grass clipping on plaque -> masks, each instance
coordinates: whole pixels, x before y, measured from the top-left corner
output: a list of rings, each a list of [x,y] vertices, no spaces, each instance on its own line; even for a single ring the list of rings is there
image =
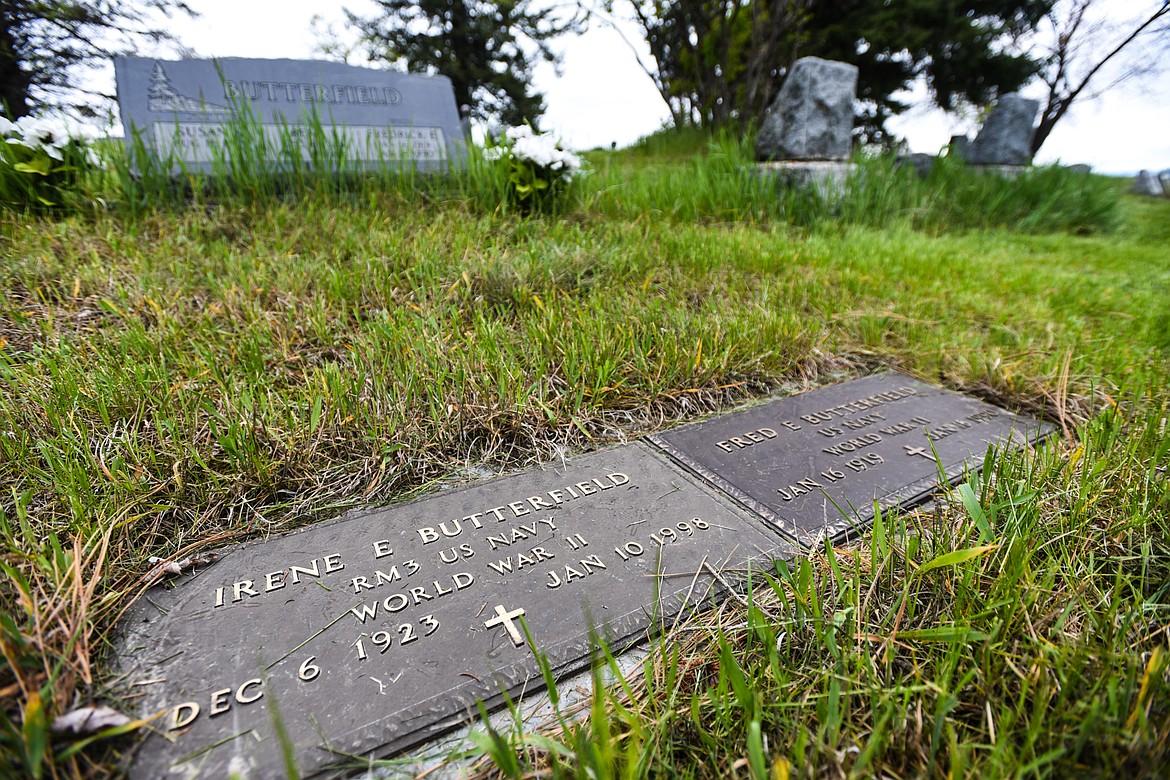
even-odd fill
[[[742,170],[746,148],[723,139],[657,139],[633,151],[592,155],[593,171],[564,213],[524,218],[491,205],[496,181],[377,173],[287,187],[262,171],[208,185],[200,178],[110,176],[93,184],[112,209],[61,218],[0,213],[0,560],[0,776],[110,776],[134,722],[88,734],[53,733],[58,717],[109,700],[111,628],[155,568],[150,556],[181,562],[233,541],[279,533],[359,505],[385,504],[457,481],[624,441],[745,402],[891,368],[1062,422],[1063,440],[1037,460],[1008,456],[940,516],[892,517],[874,542],[815,556],[751,596],[776,641],[737,603],[669,640],[637,697],[605,692],[588,722],[558,738],[557,772],[606,760],[633,774],[766,772],[912,774],[984,766],[993,774],[1068,773],[1083,765],[1139,773],[1164,766],[1167,729],[1165,547],[1170,270],[1165,265],[1170,203],[1122,197],[1118,183],[1056,170],[1035,170],[1035,187],[945,171],[921,182],[879,161],[852,200],[778,200]],[[953,551],[983,549],[971,559],[925,568]]]

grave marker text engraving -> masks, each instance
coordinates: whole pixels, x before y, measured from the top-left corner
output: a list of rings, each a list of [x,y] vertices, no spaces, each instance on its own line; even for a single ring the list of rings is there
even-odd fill
[[[788,538],[809,547],[863,528],[873,519],[875,502],[879,507],[910,506],[926,498],[938,485],[940,472],[948,482],[980,467],[989,444],[1017,444],[1038,439],[1053,430],[1049,425],[1015,415],[978,400],[936,388],[901,374],[882,374],[823,388],[648,437],[650,441],[764,518]]]
[[[753,517],[640,443],[571,459],[566,466],[509,476],[240,548],[171,590],[156,590],[137,604],[122,647],[129,685],[145,694],[139,710],[145,715],[164,713],[136,758],[132,777],[223,776],[234,770],[252,778],[279,775],[282,764],[274,722],[277,710],[303,772],[309,774],[348,755],[383,754],[413,744],[476,714],[476,700],[498,701],[501,688],[514,694],[541,681],[534,650],[542,651],[558,674],[589,663],[595,629],[615,651],[652,632],[656,625],[690,604],[712,601],[713,571],[754,565],[771,569],[772,558],[789,558],[796,552]]]

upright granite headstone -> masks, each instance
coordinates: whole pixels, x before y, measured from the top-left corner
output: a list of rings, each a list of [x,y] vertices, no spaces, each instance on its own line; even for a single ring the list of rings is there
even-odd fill
[[[1165,193],[1165,189],[1159,177],[1150,171],[1144,169],[1139,172],[1130,191],[1134,194],[1155,197],[1162,197]]]
[[[756,139],[755,152],[758,160],[845,160],[850,156],[852,142],[853,107],[858,77],[858,67],[849,64],[812,57],[798,59],[792,67],[778,95],[766,114]]]
[[[274,165],[295,151],[308,160],[310,146],[321,140],[313,135],[316,123],[325,129],[326,140],[340,139],[348,161],[362,165],[412,165],[418,170],[442,170],[463,159],[463,134],[451,84],[446,78],[354,67],[337,62],[232,58],[170,61],[136,57],[117,57],[115,63],[119,107],[129,150],[135,133],[161,157],[172,153],[189,170],[210,170],[228,126],[246,109],[258,124]]]
[[[966,160],[973,165],[1000,165],[1019,166],[1028,165],[1031,159],[1031,144],[1034,132],[1034,122],[1039,106],[1038,101],[1025,98],[1016,93],[1010,93],[1001,97],[970,146]]]

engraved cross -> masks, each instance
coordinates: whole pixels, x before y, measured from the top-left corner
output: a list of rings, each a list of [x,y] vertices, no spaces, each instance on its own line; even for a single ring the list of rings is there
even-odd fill
[[[521,608],[508,612],[502,604],[495,607],[496,617],[490,619],[484,623],[485,627],[490,628],[501,625],[505,627],[514,644],[518,647],[524,645],[524,639],[517,625],[513,622],[514,619],[524,615],[525,611]]]
[[[938,462],[934,455],[923,447],[912,447],[908,445],[904,445],[904,447],[908,456],[918,455],[936,462]]]

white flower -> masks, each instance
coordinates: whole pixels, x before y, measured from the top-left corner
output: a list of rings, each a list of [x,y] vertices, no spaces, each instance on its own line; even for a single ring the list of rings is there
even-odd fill
[[[582,166],[582,161],[576,154],[566,151],[561,151],[561,156],[559,161],[570,176],[575,173],[581,170]]]
[[[538,134],[533,132],[530,126],[525,125],[507,129],[504,134],[506,140],[504,146],[485,149],[485,157],[491,161],[507,157],[515,164],[526,163],[544,170],[546,178],[551,178],[550,183],[558,181],[570,181],[582,170],[582,160],[571,152],[561,149],[559,140],[550,134]]]
[[[48,145],[62,145],[68,136],[51,122],[44,118],[27,115],[17,120],[15,124],[25,141],[41,146]]]
[[[505,155],[507,151],[505,147],[496,146],[484,149],[483,154],[484,159],[490,161],[498,161]]]
[[[536,136],[528,135],[515,139],[512,149],[515,156],[534,163],[539,166],[548,166],[552,160],[552,153],[556,147],[547,136]]]
[[[18,143],[34,150],[43,150],[51,157],[60,160],[60,152],[72,139],[85,140],[82,132],[78,129],[67,126],[64,122],[43,117],[34,117],[30,115],[21,118],[12,124],[13,131],[21,140],[7,139],[11,143]]]
[[[16,124],[4,117],[0,115],[0,136],[8,136],[16,132],[17,128]]]
[[[533,136],[532,128],[527,125],[522,125],[520,126],[512,127],[505,131],[505,137],[510,141],[514,142],[523,138],[528,138]]]
[[[558,148],[558,142],[549,134],[525,136],[515,141],[512,152],[520,158],[555,171],[564,171],[570,175],[581,167],[581,161],[575,154]]]

